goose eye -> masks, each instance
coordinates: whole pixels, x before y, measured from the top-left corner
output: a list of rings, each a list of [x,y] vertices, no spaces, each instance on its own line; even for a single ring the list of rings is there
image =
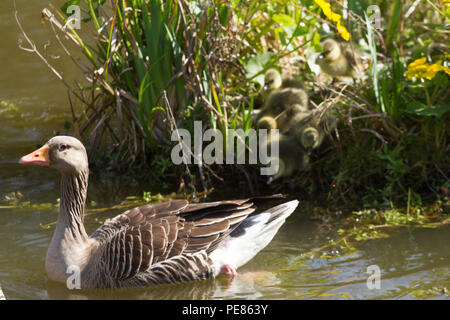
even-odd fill
[[[70,146],[65,144],[61,144],[59,147],[59,151],[63,151],[70,148]]]

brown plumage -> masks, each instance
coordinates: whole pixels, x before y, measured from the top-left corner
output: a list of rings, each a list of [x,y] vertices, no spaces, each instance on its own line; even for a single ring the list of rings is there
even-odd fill
[[[110,266],[123,266],[118,269],[113,269],[110,274],[113,279],[123,280],[132,278],[141,272],[145,271],[153,264],[182,254],[193,253],[204,250],[208,253],[246,217],[256,209],[249,199],[223,202],[216,202],[214,206],[210,204],[199,204],[191,205],[185,200],[175,200],[158,204],[141,206],[125,212],[106,223],[91,235],[90,238],[97,240],[104,245],[103,255]],[[205,273],[209,274],[210,270],[205,269]],[[132,252],[143,252],[137,255]]]

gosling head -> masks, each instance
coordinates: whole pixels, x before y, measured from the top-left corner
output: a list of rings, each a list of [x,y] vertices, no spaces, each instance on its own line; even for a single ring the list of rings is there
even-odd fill
[[[312,127],[308,127],[301,132],[300,138],[301,142],[304,147],[308,156],[309,155],[311,154],[313,149],[317,147],[319,144],[319,133],[317,129]]]
[[[263,90],[271,92],[269,91],[275,90],[281,87],[282,85],[282,78],[278,70],[274,69],[270,69],[268,70],[267,70],[265,75],[264,82]]]
[[[318,60],[321,60],[327,62],[335,61],[336,60],[340,58],[341,52],[340,46],[338,42],[330,38],[328,38],[322,42],[323,52],[319,55]]]
[[[55,136],[48,141],[40,148],[27,155],[23,156],[18,162],[22,164],[29,164],[43,166],[47,166],[58,169],[61,173],[74,175],[81,171],[88,171],[88,157],[84,146],[78,139],[68,136]]]
[[[270,116],[263,116],[257,123],[257,128],[260,129],[269,129],[267,130],[276,129],[277,127],[277,123],[276,119]]]

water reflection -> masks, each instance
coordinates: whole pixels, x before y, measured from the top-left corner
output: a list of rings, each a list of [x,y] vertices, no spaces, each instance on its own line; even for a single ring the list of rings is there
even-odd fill
[[[257,299],[262,296],[261,289],[279,283],[275,274],[267,272],[246,272],[239,274],[233,279],[223,277],[202,281],[177,285],[164,285],[156,287],[138,288],[105,289],[97,290],[69,290],[65,285],[48,281],[46,287],[48,298],[53,299],[69,299],[73,300],[88,299],[132,299],[155,300],[197,300],[220,299]]]

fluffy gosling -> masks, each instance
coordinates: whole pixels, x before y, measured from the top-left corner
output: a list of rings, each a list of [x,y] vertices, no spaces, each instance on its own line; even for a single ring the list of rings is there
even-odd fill
[[[278,70],[272,68],[267,70],[265,74],[264,81],[264,86],[262,87],[261,94],[264,99],[267,99],[268,96],[276,90],[284,88],[295,88],[302,89],[303,87],[301,82],[291,77],[282,77]]]
[[[300,104],[295,104],[287,108],[280,116],[279,116],[277,120],[280,133],[285,134],[290,134],[295,131],[297,127],[302,125],[307,122],[307,118],[311,118],[311,111],[305,110]]]
[[[278,160],[279,165],[278,168],[278,172],[268,178],[267,183],[269,184],[278,179],[284,177],[288,177],[292,175],[296,170],[300,170],[308,168],[309,163],[309,156],[307,156],[304,150],[295,138],[291,136],[280,134],[277,141],[279,146],[279,153],[278,157],[272,157],[272,160]]]
[[[311,155],[312,151],[317,148],[321,145],[326,135],[330,132],[336,128],[336,120],[333,116],[329,114],[325,114],[322,118],[318,115],[313,115],[312,118],[308,119],[310,121],[296,122],[299,124],[294,128],[294,133],[300,141],[306,152],[308,156]]]
[[[279,72],[275,69],[270,69],[266,72],[265,79],[264,92],[268,95],[262,109],[258,114],[256,118],[256,127],[262,129],[280,129],[282,132],[287,131],[283,128],[290,118],[291,116],[298,111],[303,111],[308,110],[309,99],[307,93],[301,88],[302,86],[300,82],[292,78],[282,78]]]
[[[308,97],[306,93],[303,89],[293,88],[283,88],[271,93],[264,105],[260,113],[260,118],[264,116],[269,115],[273,117],[277,117],[283,112],[287,110],[294,105],[300,105],[304,110],[308,110]]]
[[[321,71],[329,75],[334,78],[337,77],[343,77],[362,78],[362,70],[360,54],[349,44],[340,43],[333,39],[329,38],[322,42],[323,52],[317,57],[316,62],[320,67]]]
[[[278,127],[276,118],[275,118],[271,116],[265,116],[263,117],[257,121],[256,127],[259,129],[265,129],[269,130],[273,129],[277,129]]]

